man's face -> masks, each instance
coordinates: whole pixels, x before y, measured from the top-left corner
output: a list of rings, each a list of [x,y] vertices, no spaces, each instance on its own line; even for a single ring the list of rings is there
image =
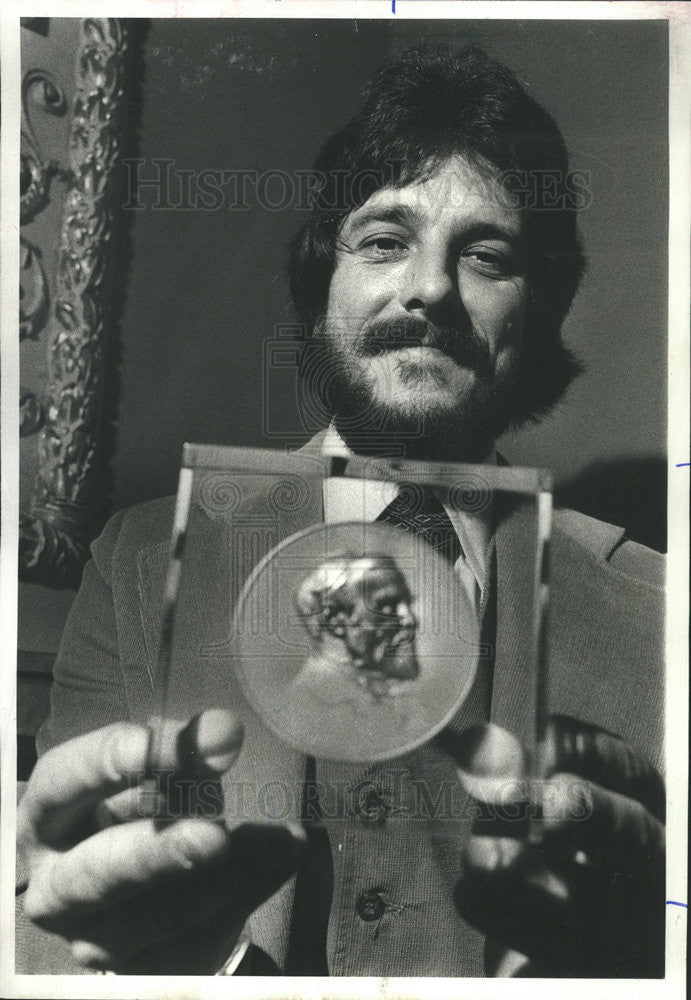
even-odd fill
[[[399,572],[384,568],[366,568],[358,584],[353,586],[353,606],[349,625],[345,630],[345,642],[351,656],[363,671],[377,671],[387,678],[411,679],[418,675],[418,667],[415,652],[416,621],[412,608],[412,599],[404,577]]]
[[[409,455],[453,457],[470,461],[482,459],[511,420],[511,392],[516,380],[529,292],[522,262],[521,217],[492,176],[456,156],[444,161],[431,177],[398,189],[382,188],[344,220],[339,238],[323,333],[335,378],[334,415],[341,434],[360,446],[362,434],[375,436],[383,428],[407,436]]]

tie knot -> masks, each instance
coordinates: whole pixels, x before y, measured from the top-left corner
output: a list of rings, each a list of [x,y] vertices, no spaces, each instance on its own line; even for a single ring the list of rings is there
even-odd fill
[[[427,543],[447,557],[454,564],[461,553],[461,545],[446,510],[436,494],[431,488],[422,487],[417,484],[406,483],[401,485],[396,496],[377,519],[381,522],[388,523],[395,527],[423,537]]]

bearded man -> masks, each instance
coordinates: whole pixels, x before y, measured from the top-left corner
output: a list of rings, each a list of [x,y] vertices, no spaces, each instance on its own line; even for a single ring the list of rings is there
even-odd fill
[[[115,516],[94,548],[56,666],[51,715],[38,740],[41,756],[21,805],[18,831],[27,887],[19,925],[24,971],[94,970],[214,974],[244,941],[240,973],[359,975],[526,975],[658,976],[664,969],[664,789],[652,764],[661,760],[662,558],[624,539],[622,530],[564,510],[554,517],[553,604],[549,637],[552,710],[542,802],[542,840],[536,845],[503,822],[507,783],[522,776],[522,748],[511,732],[521,705],[519,662],[526,623],[514,572],[520,553],[512,511],[466,518],[436,498],[437,514],[449,520],[457,543],[449,557],[475,605],[493,657],[467,704],[443,736],[387,767],[346,766],[305,757],[282,746],[244,707],[228,662],[220,671],[203,658],[227,618],[228,582],[210,589],[208,566],[198,565],[202,612],[184,634],[187,673],[177,694],[181,720],[195,711],[195,677],[216,685],[219,709],[169,727],[157,765],[230,790],[234,781],[298,783],[303,789],[346,787],[353,796],[325,819],[309,837],[294,823],[237,822],[229,808],[216,819],[188,816],[160,826],[144,814],[137,783],[146,766],[152,673],[172,504],[159,502]],[[506,69],[475,49],[410,51],[373,77],[358,115],[327,142],[315,166],[322,181],[310,218],[292,247],[291,280],[296,308],[310,335],[302,365],[308,393],[318,391],[333,420],[309,449],[472,462],[496,462],[495,440],[507,427],[542,417],[556,404],[580,368],[559,337],[583,268],[566,150],[555,123]],[[374,486],[347,482],[306,504],[304,525],[360,509],[378,519],[393,501]],[[482,810],[458,809],[451,818],[397,809],[400,782],[433,798],[457,780]],[[547,172],[555,180],[548,190],[535,182]]]

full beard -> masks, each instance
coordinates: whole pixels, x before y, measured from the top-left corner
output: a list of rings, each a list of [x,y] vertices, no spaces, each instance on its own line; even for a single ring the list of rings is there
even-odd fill
[[[487,457],[496,440],[512,423],[513,399],[519,383],[516,364],[500,375],[495,372],[485,341],[476,332],[435,327],[417,319],[398,324],[376,323],[357,344],[343,345],[324,324],[316,331],[321,371],[328,376],[320,387],[324,404],[342,438],[354,452],[421,460],[479,462]],[[393,363],[398,381],[409,389],[403,399],[380,399],[365,369],[366,360],[381,358],[383,363]],[[440,359],[416,357],[415,346],[437,347]]]
[[[417,677],[420,671],[416,655],[414,639],[406,639],[401,641],[393,643],[387,647],[380,668],[386,677],[403,680],[411,680]]]

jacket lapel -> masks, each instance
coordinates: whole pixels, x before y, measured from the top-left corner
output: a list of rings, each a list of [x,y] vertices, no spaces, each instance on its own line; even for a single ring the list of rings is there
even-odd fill
[[[491,704],[491,721],[532,742],[536,718],[536,681],[534,659],[534,578],[536,531],[536,512],[533,502],[506,497],[500,499],[494,541],[493,581],[495,606],[494,657]]]

